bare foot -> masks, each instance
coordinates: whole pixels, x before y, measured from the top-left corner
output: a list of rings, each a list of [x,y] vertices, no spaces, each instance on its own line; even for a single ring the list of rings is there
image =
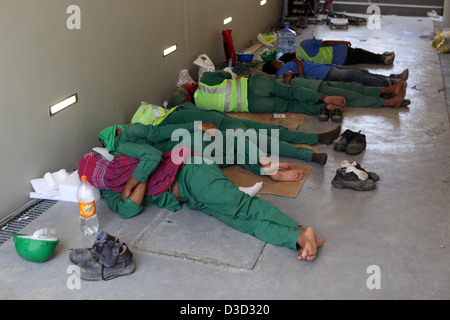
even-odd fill
[[[292,168],[292,164],[291,164],[287,162],[279,162],[278,164],[279,170],[291,170]]]
[[[324,241],[322,237],[316,235],[314,229],[311,227],[307,227],[309,228],[304,229],[298,238],[297,242],[301,248],[298,255],[298,260],[304,260],[311,261],[315,259],[317,251],[317,248],[323,245]]]
[[[259,162],[261,166],[265,170],[266,174],[270,174],[271,171],[274,175],[278,170],[291,170],[293,165],[287,162],[280,162],[270,161],[270,159],[264,156],[260,158],[260,162]]]
[[[385,102],[383,105],[383,106],[388,107],[397,108],[400,106],[404,99],[406,94],[406,89],[404,88],[402,88],[399,94],[394,97],[395,98],[385,100]]]
[[[303,176],[302,170],[290,169],[292,170],[281,170],[274,174],[270,175],[271,178],[276,181],[285,182],[292,182],[299,181]]]
[[[399,82],[389,87],[383,87],[381,91],[383,92],[381,93],[392,93],[396,95],[400,93],[404,86],[404,84],[406,80],[405,75]]]

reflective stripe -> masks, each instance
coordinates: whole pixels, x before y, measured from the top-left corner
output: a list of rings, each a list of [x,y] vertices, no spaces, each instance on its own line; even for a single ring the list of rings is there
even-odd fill
[[[200,82],[198,89],[196,90],[199,90],[208,94],[225,94],[224,111],[224,112],[228,112],[230,107],[230,104],[231,92],[233,80],[227,80],[227,83],[225,88],[211,88],[207,87],[201,83]]]
[[[155,119],[161,116],[160,112],[159,111],[158,106],[154,105],[152,105],[152,108],[153,114],[155,118]]]
[[[199,86],[197,90],[199,90],[209,94],[216,94],[223,93],[227,93],[228,88],[211,88],[207,87],[201,83],[199,83]]]
[[[242,112],[241,95],[241,78],[238,78],[236,83],[237,93],[237,112]]]
[[[232,85],[232,81],[234,80],[227,80],[227,88],[224,90],[226,90],[225,94],[226,93],[224,109],[224,112],[229,112],[230,104],[231,93]]]
[[[219,85],[211,86],[201,83],[199,85],[194,96],[196,100],[197,106],[207,109],[211,109],[226,112],[248,112],[247,87],[247,78],[243,77],[236,80],[226,79],[221,83]]]

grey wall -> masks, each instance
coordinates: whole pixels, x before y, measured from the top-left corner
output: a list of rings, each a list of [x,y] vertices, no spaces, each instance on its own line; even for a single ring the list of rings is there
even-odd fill
[[[282,0],[269,0],[262,8],[257,0],[30,0],[0,0],[0,124],[2,136],[0,140],[0,167],[2,178],[0,189],[0,219],[29,201],[30,180],[63,168],[69,171],[75,169],[82,154],[99,145],[97,137],[98,132],[106,126],[129,122],[142,99],[159,105],[175,91],[180,70],[187,68],[195,79],[198,68],[192,64],[199,54],[206,53],[216,64],[224,59],[221,30],[228,28],[233,29],[233,40],[237,50],[245,48],[258,33],[267,31],[279,20],[282,8]],[[50,118],[47,107],[74,93],[78,93],[79,103]],[[65,12],[70,5],[78,5],[81,10],[81,30],[68,30],[66,22],[71,15]],[[174,43],[178,43],[178,52],[162,59],[162,50]],[[223,18],[233,16],[233,23],[224,27]]]

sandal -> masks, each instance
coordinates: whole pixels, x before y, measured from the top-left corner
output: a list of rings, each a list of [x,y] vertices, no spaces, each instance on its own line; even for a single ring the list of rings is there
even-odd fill
[[[331,119],[332,121],[337,123],[341,123],[343,119],[343,113],[341,109],[337,108],[335,108],[331,113]]]
[[[324,122],[328,121],[330,117],[330,111],[325,107],[321,107],[319,111],[318,116],[319,121]]]

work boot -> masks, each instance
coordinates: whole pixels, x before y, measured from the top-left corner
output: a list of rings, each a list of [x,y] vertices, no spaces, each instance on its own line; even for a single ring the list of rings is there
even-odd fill
[[[337,108],[335,108],[331,113],[330,117],[332,121],[337,123],[341,123],[343,119],[343,113],[341,109]]]
[[[330,117],[331,112],[324,106],[319,109],[318,117],[319,121],[324,122],[328,121]]]
[[[97,235],[93,245],[91,248],[83,248],[71,249],[69,254],[69,258],[72,263],[77,264],[93,260],[98,260],[104,244],[108,241],[119,242],[119,239],[103,231],[99,231]]]
[[[374,172],[370,172],[361,167],[361,166],[359,163],[355,162],[350,162],[349,160],[345,160],[341,162],[341,168],[347,168],[351,166],[355,167],[357,169],[365,172],[366,173],[367,173],[369,179],[374,180],[372,181],[376,182],[380,180],[380,178],[378,174]]]
[[[356,165],[357,170],[358,169],[364,171],[369,175],[369,179],[374,180],[372,181],[376,182],[380,180],[380,178],[378,174],[374,172],[370,172],[361,167],[361,166],[358,162]]]
[[[357,133],[353,133],[350,141],[347,146],[345,150],[346,153],[350,155],[356,155],[361,153],[366,147],[366,136],[364,135],[359,132]]]
[[[353,172],[346,173],[346,168],[340,168],[336,170],[336,174],[334,178],[331,183],[334,187],[342,189],[347,188],[359,191],[369,191],[375,189],[375,184],[372,179],[363,180],[359,179],[357,175]]]
[[[334,150],[340,152],[344,152],[346,149],[354,133],[354,132],[348,129],[339,137],[341,137],[336,143],[334,146]]]
[[[89,281],[110,280],[114,278],[131,274],[135,271],[135,265],[132,260],[133,254],[125,244],[117,246],[118,243],[108,242],[108,245],[104,246],[100,258],[97,260],[92,260],[83,262],[77,265],[80,269],[80,275],[81,279]],[[102,261],[102,256],[106,256],[105,261]],[[104,255],[106,250],[108,254]],[[114,259],[110,258],[114,255]]]

